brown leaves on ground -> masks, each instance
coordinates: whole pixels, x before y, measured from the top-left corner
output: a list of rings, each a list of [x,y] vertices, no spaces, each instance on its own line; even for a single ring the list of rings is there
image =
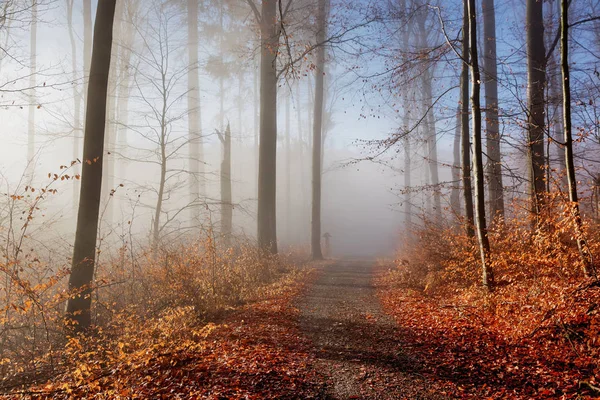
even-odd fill
[[[145,338],[139,343],[130,344],[121,340],[113,351],[109,364],[101,363],[97,352],[91,352],[91,363],[81,362],[76,369],[35,390],[9,396],[13,398],[51,398],[55,399],[104,398],[143,398],[164,399],[183,398],[188,399],[199,398],[216,399],[313,398],[322,390],[314,373],[309,368],[310,360],[307,341],[301,337],[297,324],[298,312],[291,305],[291,299],[302,289],[302,284],[295,280],[288,280],[280,286],[270,298],[243,307],[231,313],[219,324],[211,324],[200,327],[184,327],[178,331],[176,324],[187,319],[182,313],[163,320],[164,327],[151,326],[154,322],[139,326],[140,335]]]

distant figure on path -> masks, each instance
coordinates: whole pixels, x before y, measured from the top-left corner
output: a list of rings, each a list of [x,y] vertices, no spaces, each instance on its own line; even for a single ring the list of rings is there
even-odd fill
[[[326,257],[330,257],[331,253],[331,247],[330,240],[331,236],[327,231],[323,236],[323,237],[325,240],[325,252],[324,256]]]

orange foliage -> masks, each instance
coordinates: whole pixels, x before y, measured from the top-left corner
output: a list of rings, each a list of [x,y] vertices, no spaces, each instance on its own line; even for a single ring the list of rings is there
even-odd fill
[[[583,277],[571,219],[567,210],[568,205],[555,198],[549,200],[549,210],[537,231],[532,231],[533,222],[524,212],[492,227],[489,233],[492,250],[491,257],[497,284],[494,292],[488,293],[482,289],[476,244],[456,229],[442,230],[427,226],[417,233],[416,243],[404,252],[393,268],[381,275],[379,281],[380,295],[385,307],[408,332],[404,339],[418,353],[433,378],[443,380],[458,397],[479,398],[570,398],[598,394],[600,349],[599,326],[600,288],[597,283]],[[585,236],[590,239],[592,254],[600,254],[600,244],[596,239],[600,230],[595,226],[585,226]],[[513,210],[526,209],[515,204]]]

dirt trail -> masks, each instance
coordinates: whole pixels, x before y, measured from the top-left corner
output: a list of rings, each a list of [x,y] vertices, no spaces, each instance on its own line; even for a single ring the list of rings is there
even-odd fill
[[[315,367],[327,380],[327,398],[334,399],[437,399],[442,398],[434,386],[419,374],[419,363],[405,354],[399,341],[402,334],[393,320],[382,312],[372,282],[374,266],[370,261],[352,259],[340,261],[324,267],[318,278],[298,304],[301,311],[301,329],[312,340],[317,361]]]

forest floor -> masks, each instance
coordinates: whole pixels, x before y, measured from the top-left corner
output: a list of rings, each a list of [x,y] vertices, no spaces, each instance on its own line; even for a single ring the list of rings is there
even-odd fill
[[[316,280],[307,289],[304,295],[296,301],[300,312],[300,329],[312,342],[313,367],[325,380],[325,398],[336,399],[443,399],[443,388],[423,375],[419,362],[406,352],[402,342],[403,333],[394,320],[383,312],[374,285],[375,267],[372,261],[350,259],[338,261],[321,267]]]

